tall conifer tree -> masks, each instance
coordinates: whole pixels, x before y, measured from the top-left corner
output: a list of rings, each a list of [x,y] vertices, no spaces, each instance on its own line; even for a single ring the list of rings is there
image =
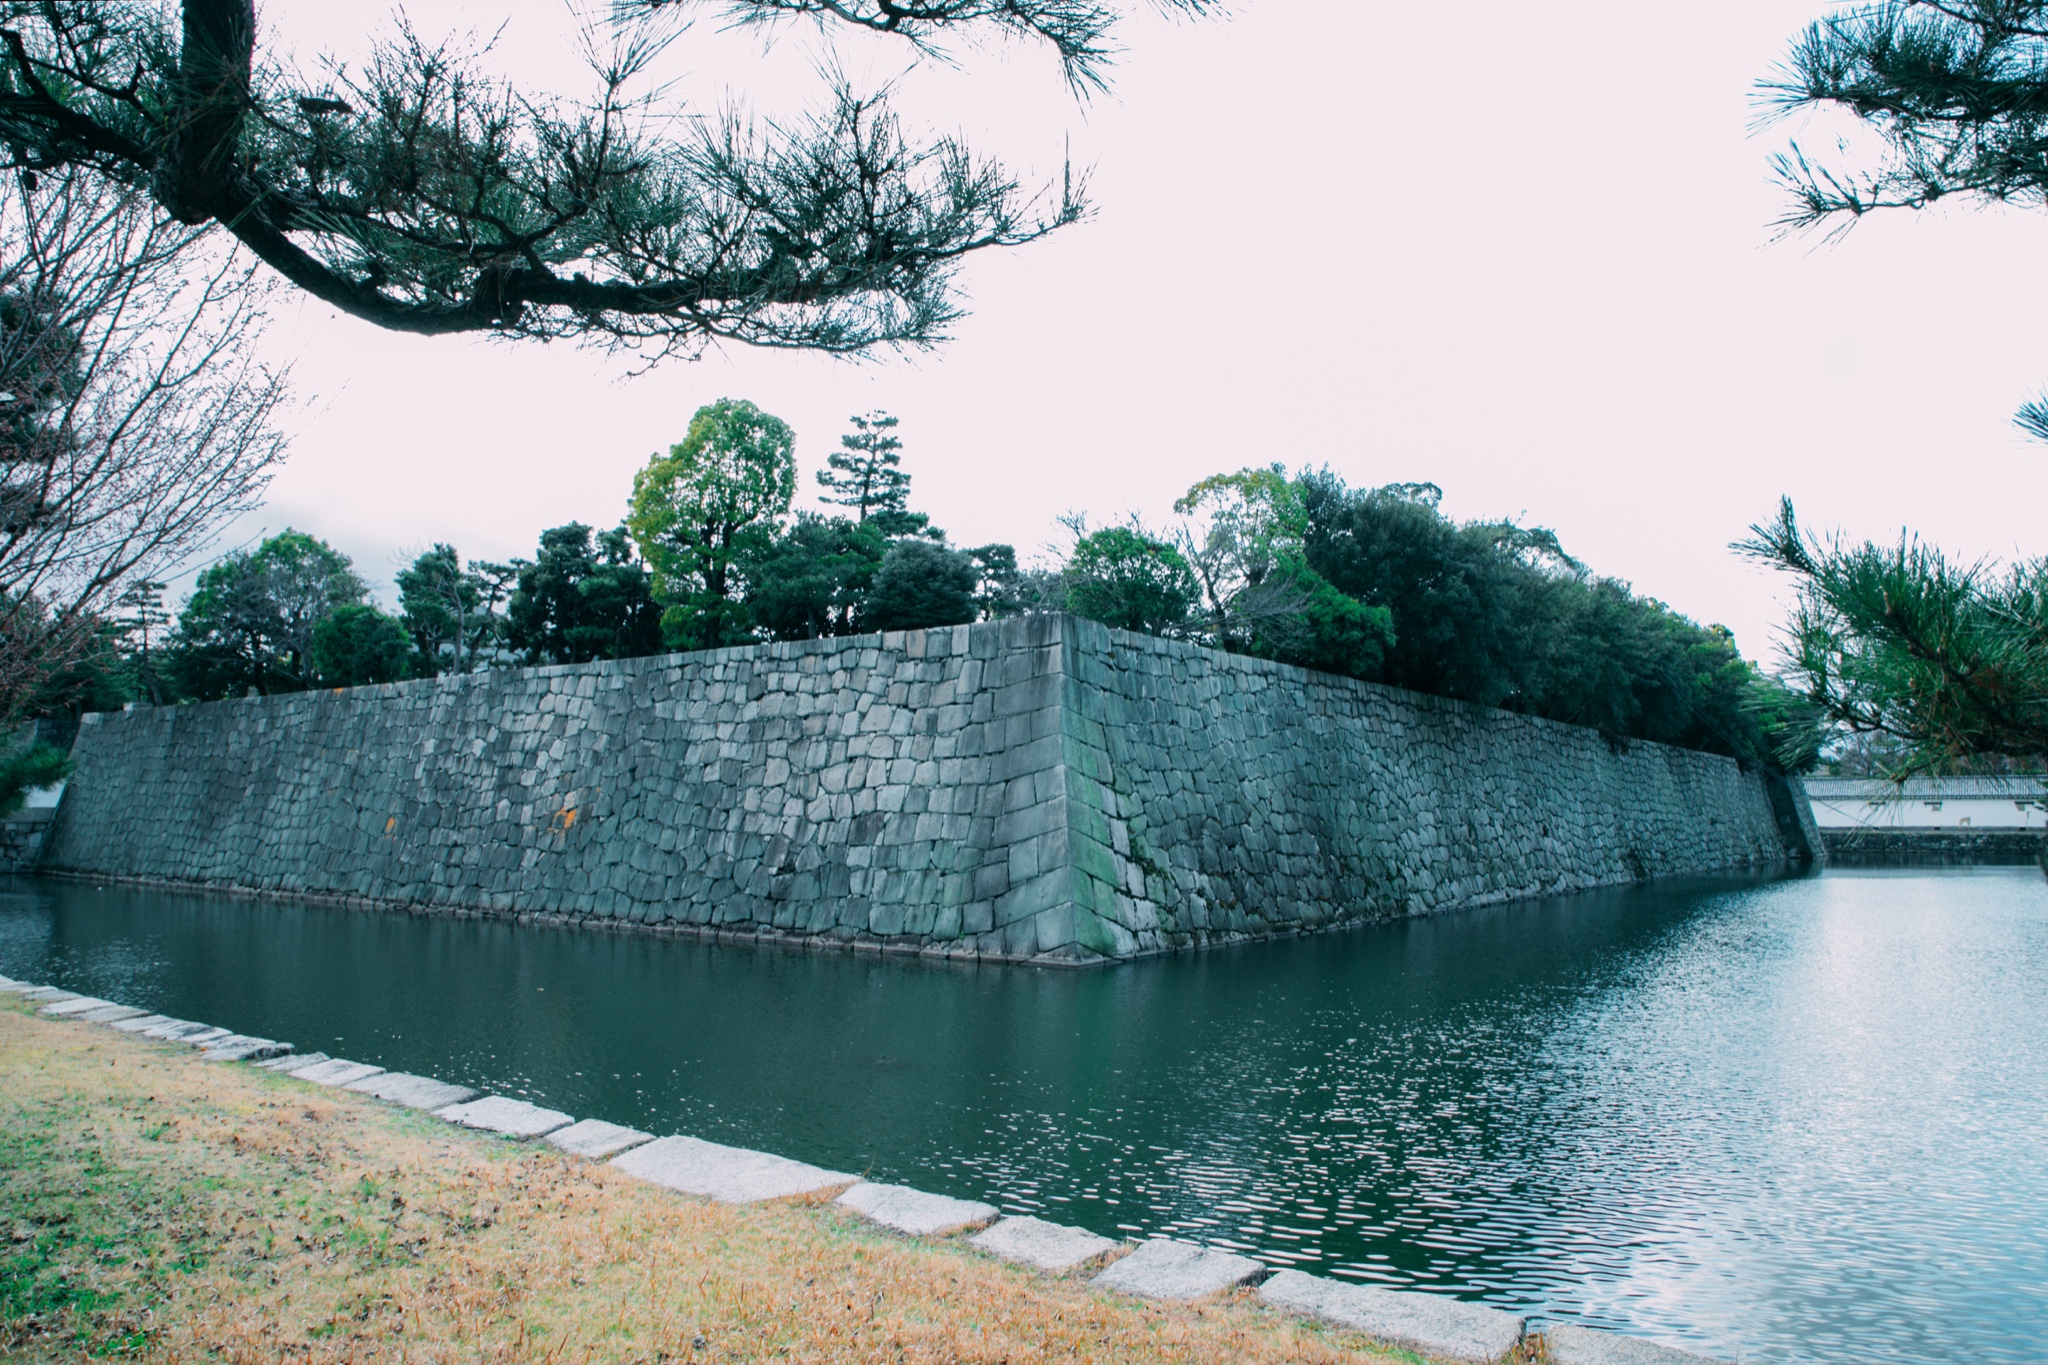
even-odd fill
[[[910,476],[900,469],[901,440],[894,435],[899,419],[878,409],[864,416],[858,414],[849,419],[855,430],[840,437],[843,449],[828,456],[829,469],[818,471],[817,480],[827,491],[820,500],[853,510],[855,520],[864,524],[874,513],[906,512]]]

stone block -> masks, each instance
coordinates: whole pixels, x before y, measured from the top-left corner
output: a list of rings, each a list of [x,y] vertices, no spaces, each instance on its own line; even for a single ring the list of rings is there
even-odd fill
[[[562,1150],[595,1160],[608,1157],[653,1140],[653,1135],[627,1127],[595,1119],[584,1119],[546,1135],[546,1141]]]
[[[1502,1359],[1522,1341],[1525,1321],[1512,1313],[1443,1296],[1339,1281],[1286,1269],[1273,1275],[1260,1287],[1260,1299],[1271,1306],[1361,1332],[1383,1341],[1428,1355],[1458,1362],[1491,1363]]]
[[[1041,874],[1028,883],[1015,886],[995,901],[995,923],[1000,926],[1031,918],[1049,909],[1070,904],[1073,885],[1073,875],[1070,869],[1062,867]]]
[[[94,997],[75,995],[44,1005],[39,1013],[54,1017],[66,1017],[83,1014],[90,1011],[112,1007],[115,1003]]]
[[[32,1001],[48,1003],[65,1001],[80,998],[76,993],[49,986],[27,986],[14,992]]]
[[[134,1017],[121,1019],[112,1022],[110,1026],[121,1032],[138,1033],[170,1023],[179,1022],[159,1014],[142,1014]]]
[[[230,1034],[199,1045],[203,1056],[213,1061],[260,1061],[288,1054],[294,1050],[292,1044],[245,1035]]]
[[[514,1138],[540,1137],[570,1125],[574,1120],[570,1115],[508,1097],[486,1096],[472,1101],[450,1105],[434,1111],[435,1116],[460,1126]]]
[[[861,1182],[842,1194],[835,1202],[851,1209],[888,1228],[912,1236],[937,1236],[983,1226],[994,1220],[1000,1211],[992,1205],[924,1192],[901,1186]]]
[[[1568,1324],[1546,1325],[1543,1335],[1549,1361],[1554,1365],[1724,1365],[1716,1359],[1624,1335]]]
[[[335,1058],[289,1073],[297,1079],[325,1086],[341,1087],[383,1072],[384,1068],[369,1064]]]
[[[71,1016],[89,1022],[113,1024],[146,1016],[147,1011],[123,1005],[110,1005]]]
[[[236,1036],[233,1031],[222,1027],[199,1025],[198,1031],[185,1033],[171,1040],[197,1048],[204,1048],[225,1039]]]
[[[393,1073],[387,1071],[346,1084],[343,1088],[367,1094],[414,1109],[432,1111],[475,1099],[480,1093],[472,1088],[408,1073]]]
[[[1117,1252],[1123,1244],[1087,1231],[1026,1216],[1005,1216],[969,1240],[972,1246],[999,1258],[1056,1273],[1092,1265]]]
[[[293,1053],[255,1063],[258,1069],[270,1070],[288,1074],[332,1059],[327,1054],[318,1051],[308,1054]]]
[[[610,1164],[621,1172],[670,1189],[734,1204],[825,1193],[851,1184],[858,1178],[765,1153],[722,1145],[690,1137],[662,1137],[613,1159]]]
[[[210,1031],[212,1026],[190,1021],[167,1019],[164,1023],[140,1030],[144,1037],[157,1040],[177,1041],[189,1036]]]
[[[1093,1279],[1095,1285],[1149,1298],[1177,1301],[1194,1301],[1264,1277],[1268,1270],[1263,1264],[1248,1258],[1172,1238],[1149,1238]]]

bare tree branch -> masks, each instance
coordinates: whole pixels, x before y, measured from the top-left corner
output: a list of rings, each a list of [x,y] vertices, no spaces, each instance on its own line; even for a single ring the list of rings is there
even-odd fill
[[[0,711],[11,713],[90,644],[111,604],[131,582],[155,575],[201,549],[221,522],[255,505],[285,447],[273,421],[286,399],[285,378],[252,360],[265,302],[249,259],[205,246],[201,230],[170,222],[146,195],[78,170],[42,175],[31,190],[26,174],[0,183]]]

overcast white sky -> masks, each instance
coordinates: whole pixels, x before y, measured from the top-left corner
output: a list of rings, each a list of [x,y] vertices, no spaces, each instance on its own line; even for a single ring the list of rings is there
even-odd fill
[[[962,543],[1045,544],[1063,511],[1158,516],[1196,478],[1247,464],[1330,465],[1354,484],[1432,480],[1458,517],[1513,515],[1557,529],[1569,551],[1704,621],[1727,622],[1749,654],[1769,656],[1781,585],[1725,548],[1789,492],[1809,522],[1888,539],[1904,524],[1970,555],[2038,554],[2048,455],[2009,426],[2010,411],[2048,382],[2048,331],[2038,302],[2048,223],[2035,213],[1954,211],[1864,223],[1840,242],[1772,237],[1783,203],[1765,164],[1790,131],[1828,147],[1827,127],[1754,129],[1753,88],[1825,0],[1394,5],[1368,0],[1239,0],[1232,18],[1195,24],[1134,20],[1112,96],[1077,106],[1042,53],[996,49],[906,76],[903,106],[933,128],[963,132],[1028,175],[1055,176],[1066,150],[1092,171],[1099,216],[1044,243],[972,262],[965,275],[972,315],[936,353],[854,362],[730,348],[632,380],[623,361],[568,346],[397,337],[310,305],[287,317],[271,339],[310,402],[267,508],[232,539],[291,525],[329,538],[381,587],[404,555],[440,539],[484,559],[530,554],[540,529],[569,520],[616,524],[636,466],[681,436],[695,407],[721,396],[747,397],[795,426],[808,483],[854,412],[880,406],[900,415],[915,503]],[[667,53],[661,73],[704,109],[742,98],[763,114],[794,113],[816,95],[817,31],[798,26],[773,49],[701,26]],[[561,0],[414,0],[405,10],[424,35],[502,31],[491,60],[516,80],[560,89],[577,80],[571,12]],[[376,3],[264,0],[264,44],[303,57],[357,51]],[[885,42],[836,49],[857,80],[898,77],[907,55]]]

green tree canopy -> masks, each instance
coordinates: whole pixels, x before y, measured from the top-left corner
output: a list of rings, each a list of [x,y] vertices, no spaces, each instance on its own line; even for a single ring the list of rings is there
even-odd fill
[[[17,740],[0,753],[0,818],[13,815],[24,807],[30,789],[50,786],[68,779],[75,766],[66,750],[39,740],[24,742]]]
[[[318,682],[311,655],[313,633],[321,618],[342,607],[362,603],[368,592],[347,557],[315,537],[288,529],[250,551],[230,555],[201,572],[184,607],[170,648],[172,673],[182,694],[202,700],[238,695],[250,687],[264,693],[301,690]]]
[[[873,524],[884,536],[895,537],[925,531],[929,518],[908,511],[910,476],[900,468],[901,440],[894,433],[900,419],[878,411],[849,419],[855,430],[841,436],[842,449],[828,455],[828,468],[817,472],[816,479],[827,491],[820,500],[852,510],[854,520],[863,525]]]
[[[306,72],[287,50],[259,50],[255,0],[85,0],[56,4],[4,4],[6,50],[0,65],[0,168],[74,168],[146,190],[179,223],[218,226],[296,286],[337,309],[389,329],[428,334],[474,331],[688,348],[712,338],[848,352],[890,342],[930,343],[958,313],[952,275],[972,252],[1030,241],[1079,217],[1085,208],[1070,184],[1033,192],[953,138],[920,143],[906,134],[884,99],[837,87],[827,112],[755,128],[736,116],[697,118],[655,93],[636,94],[651,62],[697,10],[759,25],[794,16],[901,37],[917,52],[995,32],[1051,46],[1078,85],[1102,83],[1119,6],[1099,0],[832,0],[618,0],[592,46],[600,53],[592,94],[579,100],[508,86],[460,51],[428,45],[407,27],[360,66]],[[1213,0],[1154,0],[1168,8],[1200,12]]]
[[[1361,678],[1377,678],[1383,671],[1386,657],[1395,640],[1391,611],[1383,606],[1369,605],[1342,593],[1308,566],[1304,559],[1292,554],[1281,557],[1250,592],[1261,599],[1261,609],[1233,613],[1245,625],[1242,652],[1299,666]]]
[[[1182,632],[1199,599],[1199,587],[1193,571],[1181,552],[1166,542],[1129,527],[1112,527],[1080,537],[1064,571],[1065,606],[1076,614],[1121,629],[1168,635]]]
[[[650,655],[661,650],[660,618],[646,569],[636,556],[624,526],[593,536],[589,525],[573,523],[543,531],[535,561],[513,561],[518,578],[506,612],[506,644],[536,663],[573,663]]]
[[[337,608],[321,618],[312,632],[311,659],[320,684],[329,687],[347,687],[396,681],[404,677],[413,642],[402,621],[368,604],[351,604]]]
[[[494,613],[502,594],[502,578],[487,578],[474,567],[466,569],[454,546],[437,543],[396,575],[403,622],[416,647],[414,671],[421,675],[469,671],[476,665],[478,654],[494,640],[502,623]]]
[[[747,622],[773,639],[807,639],[855,633],[876,574],[890,550],[889,541],[875,524],[802,512],[784,534],[762,538],[747,557],[744,567]]]
[[[747,642],[751,635],[740,593],[739,569],[749,554],[758,554],[790,507],[797,486],[793,431],[782,421],[743,400],[722,399],[698,409],[685,436],[666,456],[656,455],[636,476],[627,526],[654,573],[654,591],[664,606],[662,633],[673,649],[703,649]]]
[[[1308,564],[1305,538],[1309,524],[1305,485],[1276,464],[1203,479],[1175,503],[1175,511],[1187,519],[1177,540],[1202,587],[1207,639],[1218,646],[1294,664],[1361,677],[1378,677],[1395,638],[1390,609],[1361,602],[1334,587]]]
[[[1596,728],[1618,742],[1637,737],[1702,749],[1793,771],[1812,765],[1821,735],[1814,706],[1742,658],[1725,627],[1702,627],[1617,580],[1595,577],[1565,552],[1552,532],[1504,521],[1455,522],[1442,514],[1438,487],[1411,483],[1355,490],[1327,470],[1290,474],[1269,465],[1199,481],[1175,506],[1185,519],[1172,544],[1128,526],[1084,536],[1058,576],[1060,606],[1115,626],[1194,639],[1227,650]],[[1011,562],[1011,598],[1026,609],[1046,609]]]
[[[1223,647],[1233,647],[1255,632],[1273,596],[1266,583],[1286,556],[1299,561],[1305,517],[1298,491],[1281,464],[1207,478],[1194,485],[1175,505],[1175,511],[1185,518],[1206,518],[1206,523],[1183,531],[1179,545],[1201,585],[1210,636]]]
[[[908,630],[969,623],[977,618],[975,595],[982,573],[973,555],[922,539],[904,538],[893,543],[881,563],[861,614],[862,628],[875,631]]]

